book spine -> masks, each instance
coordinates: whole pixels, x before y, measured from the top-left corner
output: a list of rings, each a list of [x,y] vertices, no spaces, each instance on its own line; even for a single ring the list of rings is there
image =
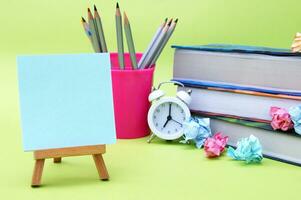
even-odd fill
[[[279,98],[295,100],[301,100],[301,92],[296,91],[280,90],[276,90],[272,89],[264,88],[249,86],[236,85],[230,84],[207,81],[186,79],[181,79],[175,78],[171,80],[180,82],[186,87],[190,87],[204,89],[219,91],[229,92],[241,94],[245,94],[258,96],[262,96],[275,98]]]

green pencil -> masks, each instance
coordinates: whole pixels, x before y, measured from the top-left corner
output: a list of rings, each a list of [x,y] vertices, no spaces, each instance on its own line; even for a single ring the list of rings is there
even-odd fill
[[[98,41],[96,33],[95,26],[94,22],[93,17],[89,8],[88,9],[88,18],[89,28],[91,33],[91,37],[92,43],[94,47],[95,50],[96,48],[96,52],[101,52],[101,51]]]
[[[116,7],[116,14],[115,18],[116,22],[116,29],[117,39],[118,53],[118,57],[119,65],[120,69],[124,69],[125,68],[124,63],[124,53],[123,40],[122,23],[122,19],[119,7],[119,5],[117,2]]]
[[[137,69],[137,62],[136,57],[135,48],[132,35],[130,24],[127,16],[125,12],[124,13],[124,27],[127,43],[128,48],[130,55],[131,62],[133,69]]]
[[[98,31],[102,52],[107,52],[107,47],[106,43],[103,29],[101,19],[99,14],[95,5],[94,6],[94,19],[96,23]]]
[[[94,26],[95,28],[95,32],[97,40],[97,43],[99,47],[101,53],[102,52],[103,52],[101,45],[100,39],[98,31],[97,23],[95,18],[93,17]]]

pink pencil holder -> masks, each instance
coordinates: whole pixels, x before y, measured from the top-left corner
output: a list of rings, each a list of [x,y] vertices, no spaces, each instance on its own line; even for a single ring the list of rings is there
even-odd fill
[[[144,137],[149,135],[150,131],[147,122],[147,114],[150,107],[150,103],[148,100],[148,95],[150,94],[153,80],[154,67],[148,69],[134,70],[132,68],[129,54],[125,52],[125,70],[119,70],[118,57],[118,53],[111,53],[110,55],[112,68],[111,72],[112,76],[112,81],[114,104],[115,124],[116,128],[117,138],[122,139],[130,139]],[[137,61],[139,61],[142,56],[142,53],[136,53]]]

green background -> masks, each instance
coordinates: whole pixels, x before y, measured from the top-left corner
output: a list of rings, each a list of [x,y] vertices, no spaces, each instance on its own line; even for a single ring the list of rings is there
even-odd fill
[[[205,159],[203,150],[197,150],[192,146],[161,142],[157,140],[152,144],[146,144],[146,138],[135,140],[119,140],[116,145],[109,146],[105,159],[112,179],[108,182],[100,182],[91,157],[67,158],[59,165],[46,162],[43,177],[44,187],[37,189],[30,188],[33,161],[32,154],[23,152],[19,116],[16,68],[16,54],[46,54],[91,52],[91,47],[83,31],[79,20],[82,15],[86,17],[86,9],[95,2],[102,17],[109,50],[116,51],[115,26],[114,21],[115,1],[103,0],[92,1],[66,0],[41,1],[0,0],[0,25],[0,142],[0,193],[2,199],[131,199],[238,199],[300,199],[299,191],[301,183],[301,168],[266,159],[259,165],[245,165],[244,163],[232,161],[226,156],[212,160]],[[182,1],[160,0],[125,0],[119,1],[122,10],[126,10],[130,21],[137,51],[143,51],[158,26],[165,17],[179,17],[179,23],[169,44],[192,44],[225,43],[257,45],[288,48],[296,32],[301,30],[301,0],[201,0],[197,1],[189,0]],[[172,71],[173,50],[168,47],[164,51],[157,64],[155,83],[170,79]],[[173,88],[168,88],[168,92],[173,92]]]

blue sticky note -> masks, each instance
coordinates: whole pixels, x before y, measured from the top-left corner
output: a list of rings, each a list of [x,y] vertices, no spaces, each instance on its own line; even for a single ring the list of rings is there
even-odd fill
[[[96,54],[56,55],[27,56],[19,56],[17,59],[21,116],[21,125],[22,129],[24,150],[29,151],[45,149],[82,146],[88,145],[111,144],[116,142],[112,89],[110,57],[107,53],[101,54]]]

